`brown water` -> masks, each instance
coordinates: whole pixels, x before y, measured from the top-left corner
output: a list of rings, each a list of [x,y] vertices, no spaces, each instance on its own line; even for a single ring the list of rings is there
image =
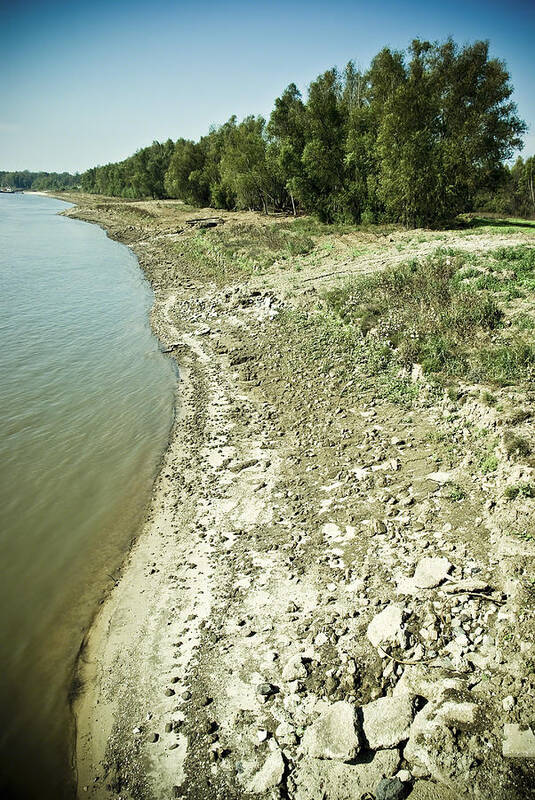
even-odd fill
[[[152,294],[131,251],[112,241],[98,227],[56,215],[68,205],[48,198],[17,194],[0,196],[0,624],[2,663],[0,690],[0,796],[23,798],[72,798],[74,792],[71,767],[72,725],[67,699],[75,659],[84,632],[113,573],[118,568],[141,521],[172,421],[176,375],[170,361],[162,354],[147,322]]]

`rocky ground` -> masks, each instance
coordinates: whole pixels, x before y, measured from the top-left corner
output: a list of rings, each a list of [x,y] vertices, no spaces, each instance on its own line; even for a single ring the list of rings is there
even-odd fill
[[[317,285],[335,274],[382,268],[408,249],[427,251],[445,242],[424,233],[405,247],[406,232],[381,233],[381,255],[336,259],[329,248],[294,272],[279,266],[257,273],[208,277],[183,269],[171,246],[186,226],[177,204],[140,204],[139,222],[128,205],[84,199],[73,215],[104,225],[113,237],[131,244],[154,288],[153,328],[180,366],[179,412],[145,527],[87,638],[79,663],[83,690],[76,703],[78,795],[93,798],[286,798],[290,800],[371,800],[475,798],[497,800],[535,797],[534,498],[529,496],[535,470],[527,447],[514,449],[510,441],[531,441],[533,400],[529,387],[494,389],[498,402],[482,403],[482,387],[457,384],[453,392],[428,386],[417,366],[399,387],[380,385],[364,365],[348,376],[334,351],[312,333]],[[529,233],[466,237],[450,233],[456,245],[480,249],[535,237]],[[491,440],[495,469],[481,471]]]

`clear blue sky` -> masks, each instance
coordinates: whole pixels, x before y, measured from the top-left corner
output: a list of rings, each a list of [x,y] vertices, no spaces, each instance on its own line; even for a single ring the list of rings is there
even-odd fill
[[[292,80],[303,90],[321,72],[334,65],[342,66],[352,58],[364,69],[383,45],[404,49],[414,36],[438,41],[450,35],[460,43],[489,38],[492,54],[505,60],[511,74],[520,115],[530,124],[524,155],[535,153],[535,0],[458,0],[437,2],[422,0],[373,2],[357,0],[247,2],[159,0],[60,1],[0,0],[1,62],[0,93],[0,169],[79,171],[95,164],[118,160],[156,139],[197,138],[213,123],[220,124],[234,113],[241,117],[254,112],[268,116],[274,99]]]

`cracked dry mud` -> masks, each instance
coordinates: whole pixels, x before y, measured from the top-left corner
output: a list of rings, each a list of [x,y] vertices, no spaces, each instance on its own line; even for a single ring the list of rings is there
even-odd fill
[[[80,661],[84,690],[76,705],[78,786],[80,798],[288,798],[292,800],[430,799],[471,798],[506,800],[535,797],[535,646],[533,608],[533,543],[506,534],[512,518],[533,527],[533,499],[511,504],[502,499],[502,483],[533,478],[533,467],[504,459],[495,478],[483,477],[474,470],[477,448],[473,423],[499,434],[502,427],[495,409],[482,407],[467,389],[462,405],[436,396],[409,410],[375,395],[372,385],[341,386],[335,371],[319,375],[299,357],[295,333],[279,324],[279,311],[289,294],[248,283],[219,289],[189,280],[156,288],[152,324],[163,345],[171,348],[181,370],[177,418],[146,522],[115,589],[110,593],[89,633]],[[462,486],[466,497],[459,503],[450,487]],[[511,391],[509,401],[513,409],[519,398]]]

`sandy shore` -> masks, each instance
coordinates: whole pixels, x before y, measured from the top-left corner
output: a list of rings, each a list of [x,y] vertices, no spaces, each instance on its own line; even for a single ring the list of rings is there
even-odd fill
[[[213,283],[194,273],[180,274],[172,258],[184,228],[184,214],[173,203],[125,203],[89,198],[70,214],[100,224],[135,251],[156,292],[151,325],[180,366],[179,412],[145,524],[118,583],[100,609],[80,658],[81,693],[75,705],[77,724],[76,763],[80,798],[289,798],[297,800],[355,800],[363,798],[526,798],[534,795],[529,733],[535,688],[533,629],[526,579],[535,555],[533,544],[504,535],[512,510],[473,471],[474,421],[499,435],[496,411],[468,396],[460,409],[447,397],[428,396],[413,410],[378,395],[370,383],[345,385],[334,368],[319,375],[317,362],[302,355],[303,328],[283,315],[284,308],[312,309],[316,298],[310,284],[332,274],[333,265],[322,260],[303,274],[279,272]],[[400,258],[393,246],[389,251],[334,266],[339,272],[375,270]],[[496,480],[531,480],[530,466],[505,463]],[[513,510],[528,520],[534,506],[528,499]],[[452,500],[447,486],[464,486],[465,501]]]

